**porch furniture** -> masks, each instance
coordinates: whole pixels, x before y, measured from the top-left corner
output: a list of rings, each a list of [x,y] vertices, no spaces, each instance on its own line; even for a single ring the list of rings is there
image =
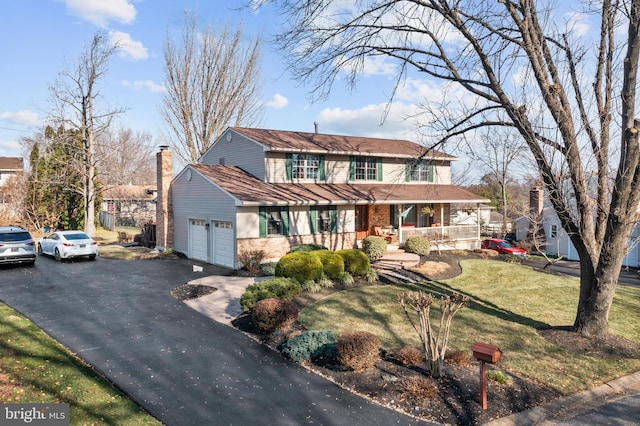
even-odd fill
[[[374,234],[377,236],[383,237],[387,242],[387,243],[391,243],[392,241],[392,236],[388,233],[383,232],[382,227],[378,226],[373,226]]]

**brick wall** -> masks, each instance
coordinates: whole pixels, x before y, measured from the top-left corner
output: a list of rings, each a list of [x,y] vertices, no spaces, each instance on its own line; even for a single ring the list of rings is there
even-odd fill
[[[263,250],[268,260],[276,260],[283,256],[290,251],[293,246],[304,244],[319,244],[324,246],[333,251],[345,248],[355,248],[355,233],[346,233],[344,234],[324,234],[308,235],[285,237],[275,237],[248,239],[241,239],[237,240],[237,253],[239,254],[246,251]]]

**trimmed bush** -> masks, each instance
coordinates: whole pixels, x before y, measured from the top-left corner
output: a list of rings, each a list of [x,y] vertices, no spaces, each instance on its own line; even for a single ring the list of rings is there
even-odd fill
[[[274,298],[268,298],[257,302],[252,312],[252,319],[255,326],[261,331],[266,333],[270,333],[276,330],[285,328],[293,324],[298,318],[299,309],[293,301]]]
[[[335,358],[337,355],[337,350],[336,343],[338,339],[335,333],[331,331],[317,331],[312,330],[306,331],[288,340],[281,345],[281,351],[292,360],[299,363],[322,358]]]
[[[275,274],[276,262],[266,262],[268,263],[263,263],[261,266],[261,270],[262,274],[269,276],[274,276]]]
[[[404,244],[404,250],[407,252],[425,256],[430,253],[430,245],[428,239],[424,237],[420,236],[409,236],[406,240]]]
[[[345,333],[339,337],[337,342],[338,358],[341,364],[349,369],[357,371],[369,368],[373,366],[380,356],[380,341],[374,334],[364,331],[354,331]]]
[[[367,236],[362,242],[362,248],[364,252],[369,258],[372,262],[381,258],[386,254],[387,250],[387,245],[386,241],[383,237],[377,236]]]
[[[345,267],[345,271],[350,273],[352,275],[360,276],[364,276],[370,269],[370,261],[367,255],[363,252],[357,249],[343,249],[335,252],[341,256],[342,256],[344,263]]]
[[[290,253],[297,252],[308,252],[321,250],[328,251],[328,248],[322,245],[318,244],[301,244],[291,248]]]
[[[267,280],[248,286],[240,299],[240,304],[244,311],[248,311],[254,308],[258,301],[269,298],[291,299],[302,292],[300,283],[292,279],[280,277]]]
[[[323,266],[319,257],[309,252],[294,252],[287,254],[280,259],[276,265],[275,274],[276,277],[285,277],[294,279],[300,283],[304,283],[310,281],[316,281],[322,276]]]
[[[342,257],[338,254],[334,252],[326,250],[315,250],[310,253],[318,256],[323,265],[324,272],[327,277],[332,280],[337,279],[344,273],[345,267],[344,261]]]

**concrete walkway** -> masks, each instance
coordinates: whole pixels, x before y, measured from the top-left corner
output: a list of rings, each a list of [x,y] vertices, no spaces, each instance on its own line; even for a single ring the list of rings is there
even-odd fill
[[[190,281],[189,284],[216,287],[216,291],[208,295],[185,301],[187,305],[196,311],[214,320],[224,324],[231,324],[231,321],[242,313],[242,309],[240,303],[240,298],[248,286],[255,283],[258,280],[254,277],[218,276],[207,276]]]

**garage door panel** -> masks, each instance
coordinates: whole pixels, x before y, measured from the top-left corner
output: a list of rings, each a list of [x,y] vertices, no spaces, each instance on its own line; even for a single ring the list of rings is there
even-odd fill
[[[190,258],[203,261],[208,262],[208,233],[205,220],[191,219],[190,222],[189,256]]]
[[[212,251],[213,255],[213,263],[233,268],[234,266],[235,251],[234,236],[234,231],[232,222],[222,221],[215,221],[212,223],[213,227],[213,247]]]

